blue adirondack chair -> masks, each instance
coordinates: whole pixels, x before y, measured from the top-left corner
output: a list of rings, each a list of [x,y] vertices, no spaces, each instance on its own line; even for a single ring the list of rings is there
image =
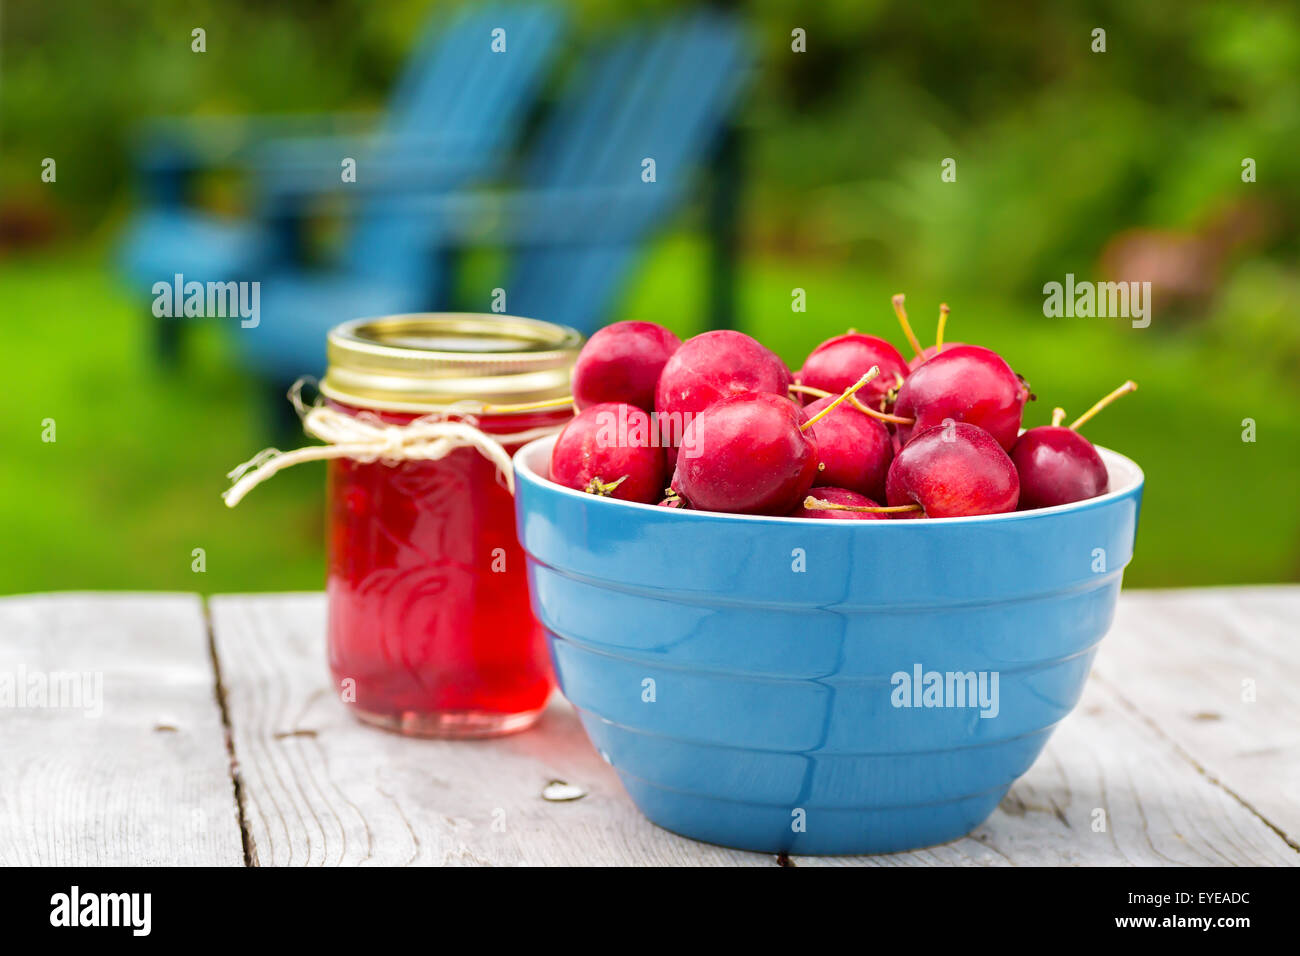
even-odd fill
[[[318,124],[313,119],[282,121],[238,120],[207,124],[201,141],[221,143],[223,156],[253,173],[259,216],[247,221],[221,220],[189,205],[188,183],[203,161],[177,137],[174,123],[147,137],[144,190],[148,205],[128,228],[121,259],[130,281],[145,289],[180,272],[187,281],[261,280],[263,308],[276,309],[284,294],[295,294],[305,308],[327,305],[350,309],[369,303],[382,307],[429,308],[442,279],[426,258],[414,252],[412,222],[391,220],[366,204],[369,196],[403,190],[454,188],[493,174],[508,156],[508,149],[535,97],[561,33],[563,18],[549,5],[532,4],[475,8],[444,28],[440,23],[428,29],[395,93],[386,119],[377,135],[283,136]],[[292,272],[300,263],[299,229],[310,203],[333,192],[355,200],[355,227],[339,271],[315,284]],[[358,160],[356,182],[342,182],[340,163],[345,156]],[[505,52],[492,51],[493,30],[504,29]],[[242,131],[244,144],[229,145]]]
[[[377,219],[393,229],[400,221],[429,263],[438,261],[438,251],[478,244],[505,245],[513,250],[511,277],[505,284],[508,312],[560,322],[589,332],[604,318],[644,239],[687,197],[697,170],[719,137],[745,79],[748,49],[738,23],[730,16],[709,12],[661,25],[638,27],[598,54],[570,87],[562,103],[544,126],[524,170],[523,189],[505,193],[459,191],[379,198],[374,203]],[[263,324],[256,330],[238,330],[237,342],[247,361],[276,383],[288,383],[301,374],[323,372],[325,333],[344,318],[410,311],[380,284],[354,296],[335,295],[327,279],[313,289],[298,283],[271,287],[280,304],[270,309],[264,286]],[[645,159],[654,159],[655,181],[644,181]]]
[[[564,323],[589,332],[606,318],[614,296],[633,265],[640,245],[688,196],[706,159],[726,142],[727,122],[746,80],[750,52],[740,24],[730,14],[708,11],[660,25],[637,28],[598,55],[577,77],[560,107],[542,130],[523,170],[521,189],[503,194],[467,192],[389,200],[391,214],[418,217],[435,226],[434,240],[444,249],[481,244],[510,247],[512,267],[505,283],[507,312]],[[730,238],[727,207],[734,200],[734,181],[715,189],[714,240],[725,246]],[[726,249],[722,249],[714,266],[726,275]],[[715,297],[725,301],[727,291],[714,289]],[[470,306],[485,309],[486,297]],[[649,160],[653,160],[653,182],[649,180]]]

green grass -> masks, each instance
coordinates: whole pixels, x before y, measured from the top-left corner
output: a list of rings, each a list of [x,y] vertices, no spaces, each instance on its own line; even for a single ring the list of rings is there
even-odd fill
[[[0,557],[0,592],[87,588],[215,591],[320,588],[322,580],[322,476],[319,465],[285,473],[258,490],[235,511],[227,510],[220,497],[228,470],[266,444],[259,388],[235,370],[215,327],[202,330],[182,368],[169,372],[158,369],[152,349],[149,296],[131,297],[93,257],[78,255],[67,258],[6,262],[0,270],[6,302],[6,409],[0,428],[5,453],[0,462],[0,513],[7,545]],[[57,441],[42,442],[42,421],[54,419]],[[195,548],[205,549],[206,573],[192,571]]]
[[[237,509],[228,510],[220,499],[229,469],[268,443],[261,387],[240,373],[217,326],[201,329],[180,369],[159,369],[152,350],[149,298],[128,294],[90,251],[0,262],[6,310],[4,410],[0,423],[0,521],[6,546],[0,553],[0,593],[89,588],[220,591],[319,588],[322,582],[323,476],[320,464],[290,469],[254,491]],[[919,334],[928,335],[941,296],[953,306],[949,337],[998,347],[1031,382],[1040,399],[1028,412],[1028,424],[1045,423],[1055,403],[1077,413],[1128,376],[1142,388],[1089,425],[1090,438],[1130,455],[1147,470],[1148,483],[1131,583],[1152,586],[1296,580],[1300,570],[1300,414],[1294,382],[1218,345],[1198,329],[1169,334],[1101,319],[1045,320],[1032,301],[1017,307],[968,297],[959,289],[908,288],[847,265],[752,259],[742,273],[742,313],[751,331],[794,364],[820,339],[853,326],[901,341],[887,299],[905,288]],[[632,284],[620,316],[659,319],[685,335],[699,330],[707,276],[699,244],[679,236],[657,245]],[[791,289],[807,290],[808,312],[790,312]],[[1241,419],[1258,422],[1258,442],[1241,442]],[[57,441],[42,442],[44,420],[54,419]],[[195,548],[205,550],[206,572],[192,571]]]

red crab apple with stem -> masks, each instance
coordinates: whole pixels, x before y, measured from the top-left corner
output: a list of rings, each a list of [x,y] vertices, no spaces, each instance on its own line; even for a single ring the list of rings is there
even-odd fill
[[[655,439],[650,417],[644,410],[625,403],[602,403],[585,409],[569,422],[560,433],[553,447],[550,466],[550,479],[564,486],[597,495],[650,504],[659,501],[662,495],[666,470],[663,452]]]
[[[622,321],[597,330],[583,347],[575,363],[572,378],[573,402],[579,410],[605,402],[622,402],[650,411],[654,411],[656,387],[665,364],[682,344],[677,335],[657,324],[643,321]]]
[[[834,487],[814,487],[795,510],[791,512],[790,517],[819,519],[886,520],[887,516],[875,501],[853,490]]]
[[[896,431],[900,446],[906,446],[912,436],[940,424],[949,419],[977,426],[985,430],[1007,451],[1013,446],[1018,436],[1025,402],[1030,397],[1028,388],[1001,356],[989,349],[972,345],[962,345],[944,349],[924,362],[910,374],[899,391],[894,408]]]
[[[1137,389],[1137,384],[1130,379],[1095,404],[1067,428],[1060,426],[1066,414],[1060,407],[1054,410],[1051,425],[1035,427],[1024,432],[1010,451],[1020,479],[1020,509],[1049,507],[1087,499],[1106,493],[1108,489],[1108,470],[1094,446],[1078,432],[1079,428],[1099,412],[1121,396]]]
[[[710,405],[688,424],[671,486],[696,509],[729,513],[786,515],[805,497],[817,473],[817,446],[813,426],[839,404],[832,403],[812,418],[793,400],[768,392],[747,392]],[[840,396],[842,402],[880,373],[875,367]]]
[[[1018,502],[1020,486],[1018,474],[1009,456],[989,433],[973,424],[950,421],[918,433],[896,456],[888,474],[886,498],[890,506],[920,513],[929,518],[955,517],[1013,512]]]
[[[880,375],[857,395],[857,401],[883,412],[892,404],[893,394],[907,373],[907,363],[899,351],[884,338],[851,331],[822,342],[809,354],[797,376],[797,392],[814,396],[837,395],[854,384],[866,368],[879,367]]]

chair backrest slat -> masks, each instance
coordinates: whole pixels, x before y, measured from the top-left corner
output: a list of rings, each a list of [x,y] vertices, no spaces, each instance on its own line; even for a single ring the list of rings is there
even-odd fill
[[[399,84],[386,130],[400,151],[402,139],[409,139],[418,151],[421,143],[445,139],[458,174],[448,173],[444,179],[417,184],[424,190],[451,190],[473,179],[491,176],[506,160],[506,143],[521,124],[543,78],[562,30],[562,17],[549,5],[535,4],[473,9],[420,43],[415,62]],[[393,215],[390,202],[362,203],[354,211],[351,235],[343,255],[344,265],[360,274],[395,281],[412,281],[431,268],[428,258],[428,239],[436,224]],[[499,27],[505,31],[506,51],[492,51],[492,31]]]
[[[602,211],[603,244],[521,249],[506,287],[512,311],[589,330],[603,315],[648,232],[668,215],[685,193],[693,169],[705,158],[735,102],[749,60],[740,26],[728,15],[707,12],[643,32],[611,50],[599,70],[604,86],[577,88],[554,122],[564,125],[565,135],[544,135],[528,171],[529,184],[535,189],[611,187],[611,198]],[[641,182],[643,158],[655,159],[656,182]],[[555,215],[554,209],[541,209],[538,214]]]

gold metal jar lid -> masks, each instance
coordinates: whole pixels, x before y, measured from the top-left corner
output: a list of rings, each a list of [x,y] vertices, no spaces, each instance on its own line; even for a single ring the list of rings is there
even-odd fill
[[[418,313],[348,321],[329,331],[327,342],[328,369],[319,390],[329,399],[355,407],[424,413],[461,401],[473,400],[494,404],[520,404],[564,397],[570,393],[571,369],[584,340],[575,329],[542,321],[496,314],[456,313]]]

